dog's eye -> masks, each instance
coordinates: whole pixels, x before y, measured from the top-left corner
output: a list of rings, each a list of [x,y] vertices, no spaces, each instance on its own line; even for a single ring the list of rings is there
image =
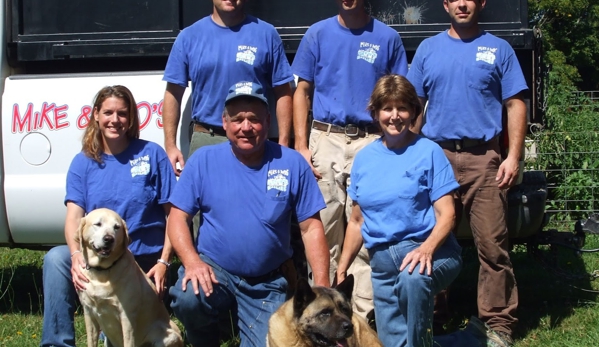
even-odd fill
[[[319,317],[320,316],[324,318],[328,318],[332,314],[332,310],[328,309],[324,310],[319,313]]]
[[[97,222],[92,225],[99,227],[103,224],[101,222]]]
[[[114,226],[114,230],[120,230],[121,226],[119,224],[115,224]]]

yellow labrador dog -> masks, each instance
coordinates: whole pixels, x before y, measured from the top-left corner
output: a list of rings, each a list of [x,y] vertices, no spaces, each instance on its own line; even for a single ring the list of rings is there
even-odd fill
[[[128,249],[129,239],[126,224],[116,212],[108,209],[95,209],[82,218],[77,234],[80,248],[87,265],[84,273],[89,280],[85,290],[77,292],[84,310],[88,347],[97,347],[99,332],[103,331],[109,341],[109,345],[128,347],[153,346],[170,347],[183,347],[180,329],[171,321],[167,311],[157,294],[154,285],[137,264],[132,253]]]

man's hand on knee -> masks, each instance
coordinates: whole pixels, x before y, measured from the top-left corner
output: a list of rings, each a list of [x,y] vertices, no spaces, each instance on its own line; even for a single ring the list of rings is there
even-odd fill
[[[191,282],[195,295],[199,295],[199,287],[201,287],[206,297],[210,296],[213,292],[213,284],[217,284],[219,283],[213,270],[211,266],[207,264],[199,258],[198,263],[185,267],[185,275],[182,280],[182,290],[185,291],[187,290],[187,285],[188,281]]]

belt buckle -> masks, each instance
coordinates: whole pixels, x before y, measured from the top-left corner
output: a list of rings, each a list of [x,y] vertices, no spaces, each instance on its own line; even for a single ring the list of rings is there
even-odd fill
[[[463,148],[463,140],[454,140],[454,146],[456,151],[461,151]]]
[[[358,136],[359,134],[360,129],[358,125],[354,124],[349,124],[344,127],[344,132],[346,136],[350,136],[350,137],[354,136]],[[349,131],[350,130],[354,130],[355,128],[355,132]]]

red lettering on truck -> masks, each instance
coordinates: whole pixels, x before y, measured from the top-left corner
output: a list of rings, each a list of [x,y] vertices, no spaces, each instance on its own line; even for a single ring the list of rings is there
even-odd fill
[[[90,106],[83,106],[81,110],[81,114],[77,117],[77,128],[81,130],[86,128],[90,121],[90,117],[92,109],[92,107]]]
[[[29,102],[23,115],[22,116],[18,104],[13,104],[12,125],[11,129],[12,133],[19,133],[35,131],[46,127],[50,130],[58,130],[69,126],[69,122],[64,120],[69,116],[66,112],[69,109],[67,105],[56,106],[54,103],[50,103],[43,102],[41,112],[33,112],[33,104]]]
[[[69,109],[67,105],[61,105],[63,106],[58,106],[54,108],[54,122],[56,130],[58,130],[69,127],[70,126],[70,122],[66,121],[63,123],[62,121],[66,119],[68,117],[68,113],[65,112]]]
[[[25,112],[24,116],[22,118],[21,116],[18,103],[13,105],[12,126],[11,133],[20,133],[24,132],[26,126],[26,132],[31,132],[32,128],[32,124],[33,104],[29,103]]]
[[[12,133],[26,133],[46,128],[50,130],[61,130],[70,126],[68,110],[69,106],[65,104],[58,106],[54,103],[43,102],[39,112],[34,112],[34,107],[33,103],[28,103],[23,115],[18,104],[14,104],[13,109],[11,129]],[[159,129],[163,129],[162,116],[163,100],[158,103],[152,103],[145,101],[139,102],[137,105],[139,113],[140,123],[140,130],[144,129],[151,123],[153,115],[157,115],[156,125]],[[85,105],[81,107],[80,113],[76,118],[76,127],[80,130],[85,129],[89,124],[92,114],[92,106]]]
[[[157,127],[160,129],[164,128],[163,127],[162,117],[163,107],[163,100],[161,100],[157,107],[156,112],[156,113],[158,117],[156,121]]]
[[[54,130],[54,126],[48,115],[49,112],[52,112],[55,107],[55,103],[49,104],[45,102],[42,104],[42,108],[39,119],[36,116],[36,128],[34,129],[39,129],[43,128],[45,122],[50,130]]]
[[[139,125],[140,130],[142,130],[148,125],[150,120],[151,120],[152,114],[152,107],[149,102],[140,102],[137,104],[139,120],[140,120]],[[144,111],[145,108],[145,113]]]

